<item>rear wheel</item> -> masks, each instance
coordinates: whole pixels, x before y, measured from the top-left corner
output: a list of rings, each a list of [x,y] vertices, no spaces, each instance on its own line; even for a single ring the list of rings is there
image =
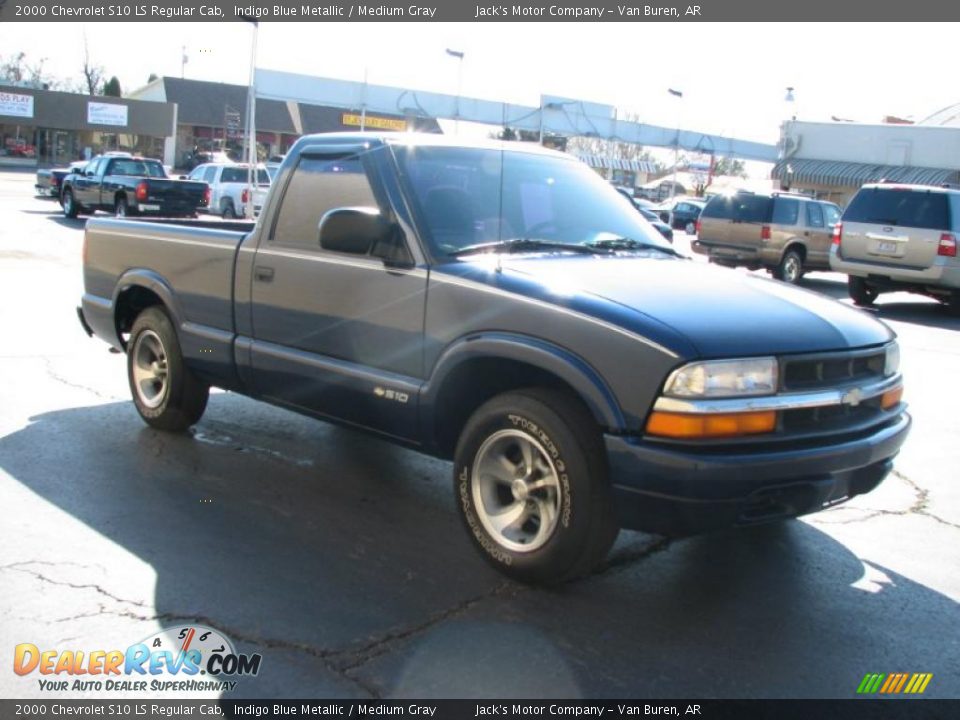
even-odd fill
[[[165,310],[158,306],[146,308],[136,319],[131,330],[128,352],[128,379],[134,403],[139,413],[146,423],[161,430],[182,431],[196,423],[205,411],[210,388],[198,379],[184,363],[179,342],[172,323]]]
[[[75,200],[74,195],[72,190],[68,188],[64,191],[61,202],[64,216],[68,218],[77,218],[79,211],[79,207]]]
[[[879,294],[877,289],[867,284],[863,278],[852,276],[848,276],[848,291],[849,295],[856,305],[866,307],[873,305]]]
[[[116,217],[127,217],[132,214],[129,208],[127,200],[125,196],[121,195],[115,199],[114,212]]]
[[[223,201],[222,208],[222,217],[225,219],[235,219],[237,216],[232,200],[227,199]]]
[[[468,532],[483,556],[501,572],[523,582],[555,584],[589,572],[605,557],[618,532],[607,475],[606,458],[599,430],[587,410],[572,397],[555,391],[531,389],[499,395],[477,409],[464,427],[455,454],[454,480],[458,507]]]
[[[802,254],[797,249],[790,249],[783,256],[780,263],[774,272],[774,276],[778,279],[788,283],[795,284],[799,282],[802,277],[804,271]]]

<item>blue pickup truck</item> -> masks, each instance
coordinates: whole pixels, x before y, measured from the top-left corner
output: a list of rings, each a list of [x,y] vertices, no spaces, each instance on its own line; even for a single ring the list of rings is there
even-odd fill
[[[897,343],[889,329],[866,313],[809,292],[683,258],[601,178],[571,156],[519,143],[467,143],[435,136],[336,134],[302,137],[286,157],[256,224],[158,223],[93,218],[86,226],[81,322],[86,330],[126,353],[132,400],[145,422],[161,430],[182,431],[200,420],[213,385],[328,421],[348,425],[453,462],[453,495],[468,532],[482,555],[501,571],[522,581],[552,583],[587,573],[602,561],[621,527],[678,535],[790,518],[822,509],[877,487],[908,434]]]
[[[82,167],[75,169],[66,175],[60,184],[59,196],[64,215],[69,218],[75,218],[80,214],[94,214],[98,209],[120,216],[149,215],[171,217],[194,217],[200,209],[206,209],[210,198],[207,183],[168,178],[162,164],[157,160],[134,156],[124,153],[109,153],[94,158]]]

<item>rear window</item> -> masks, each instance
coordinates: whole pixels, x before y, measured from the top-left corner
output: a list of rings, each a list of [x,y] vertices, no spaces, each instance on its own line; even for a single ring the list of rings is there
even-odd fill
[[[950,226],[950,217],[947,194],[942,192],[920,191],[892,188],[870,188],[858,192],[849,205],[843,215],[844,222],[857,222],[928,229],[948,230]]]
[[[248,169],[241,167],[227,167],[222,170],[221,183],[242,183],[246,184],[248,180]],[[257,183],[266,185],[270,183],[269,177],[265,169],[259,169]]]
[[[773,202],[771,197],[767,196],[742,193],[738,193],[728,196],[716,196],[710,200],[701,213],[701,218],[709,218],[728,219],[746,223],[765,223],[770,222]]]

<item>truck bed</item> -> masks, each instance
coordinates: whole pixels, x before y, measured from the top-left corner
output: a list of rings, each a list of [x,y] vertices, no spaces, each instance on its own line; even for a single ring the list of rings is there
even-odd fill
[[[233,308],[234,260],[238,247],[254,224],[249,222],[228,223],[202,220],[125,220],[110,218],[92,218],[87,222],[84,271],[86,294],[83,303],[112,307],[116,293],[122,293],[125,288],[124,276],[148,275],[161,296],[166,288],[177,304],[176,313],[182,328],[194,333],[233,333]]]

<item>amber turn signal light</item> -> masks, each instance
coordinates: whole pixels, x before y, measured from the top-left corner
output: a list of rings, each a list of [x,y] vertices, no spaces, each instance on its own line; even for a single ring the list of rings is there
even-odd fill
[[[886,410],[896,406],[901,402],[903,391],[903,386],[898,387],[887,391],[881,396],[881,405],[882,409]]]
[[[776,426],[776,411],[771,411],[701,415],[654,411],[649,418],[646,428],[647,434],[680,439],[692,439],[726,437],[773,432]]]

